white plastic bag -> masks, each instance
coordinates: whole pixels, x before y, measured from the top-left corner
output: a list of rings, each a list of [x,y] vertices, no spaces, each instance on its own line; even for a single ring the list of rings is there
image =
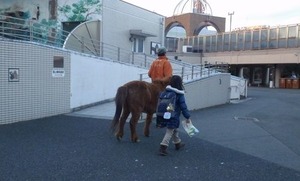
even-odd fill
[[[188,124],[186,120],[184,120],[183,122],[182,120],[182,125],[184,129],[190,137],[191,137],[197,134],[198,132],[199,134],[199,130],[193,125],[191,119]]]

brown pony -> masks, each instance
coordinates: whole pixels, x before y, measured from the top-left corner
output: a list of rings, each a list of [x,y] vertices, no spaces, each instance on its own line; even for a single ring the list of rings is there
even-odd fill
[[[131,134],[131,142],[139,142],[136,130],[136,126],[141,115],[142,112],[147,114],[144,127],[144,135],[148,137],[150,133],[149,129],[153,116],[156,111],[156,109],[159,93],[165,89],[169,82],[169,80],[166,81],[155,81],[151,83],[143,81],[133,81],[129,82],[118,88],[115,98],[116,109],[114,117],[112,121],[111,127],[112,131],[116,131],[115,136],[120,141],[123,136],[124,132],[124,127],[126,120],[131,112],[130,126]]]

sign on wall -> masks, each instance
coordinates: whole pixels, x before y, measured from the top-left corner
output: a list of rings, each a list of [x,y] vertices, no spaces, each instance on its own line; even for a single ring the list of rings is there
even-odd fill
[[[162,47],[161,46],[161,44],[156,42],[151,42],[151,47],[150,54],[152,55],[156,55],[157,53],[158,48]]]
[[[19,80],[19,69],[17,68],[9,68],[8,71],[8,81],[11,82],[18,82]]]
[[[64,77],[65,75],[65,70],[64,69],[60,69],[56,68],[57,69],[53,69],[52,72],[52,77]]]

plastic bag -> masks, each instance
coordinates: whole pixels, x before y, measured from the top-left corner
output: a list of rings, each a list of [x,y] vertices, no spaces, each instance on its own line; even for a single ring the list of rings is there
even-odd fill
[[[183,122],[182,120],[182,125],[184,129],[190,137],[191,137],[197,134],[198,132],[199,134],[199,130],[192,124],[192,122],[191,120],[188,124],[186,120],[184,120]]]

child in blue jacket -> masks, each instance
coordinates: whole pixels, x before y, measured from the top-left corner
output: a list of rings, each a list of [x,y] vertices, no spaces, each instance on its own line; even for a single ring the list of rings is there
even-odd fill
[[[176,99],[175,114],[172,118],[165,122],[164,126],[168,128],[167,129],[164,137],[161,143],[160,142],[160,147],[159,151],[160,155],[165,156],[169,153],[166,151],[169,145],[170,140],[172,139],[172,140],[175,145],[175,149],[178,150],[184,147],[185,145],[180,139],[178,130],[180,123],[180,116],[182,112],[183,116],[187,119],[187,122],[190,122],[190,114],[187,107],[185,100],[183,83],[181,77],[177,75],[173,75],[171,78],[170,83],[166,88],[166,91],[172,91],[176,93]]]

